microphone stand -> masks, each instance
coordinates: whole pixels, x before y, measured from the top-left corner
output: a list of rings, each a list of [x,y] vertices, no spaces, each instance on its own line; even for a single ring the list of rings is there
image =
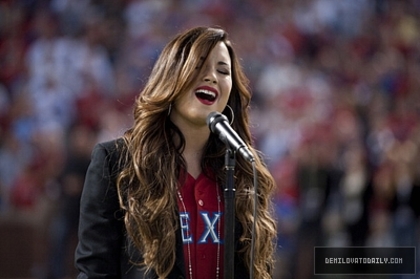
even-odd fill
[[[224,255],[224,279],[234,279],[234,240],[235,218],[235,192],[236,190],[234,186],[234,172],[236,161],[235,152],[228,148],[227,148],[225,156],[226,182],[224,192],[225,208],[224,231],[225,240]]]

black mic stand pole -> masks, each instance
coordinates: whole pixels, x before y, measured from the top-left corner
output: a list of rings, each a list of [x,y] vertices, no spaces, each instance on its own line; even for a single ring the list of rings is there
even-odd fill
[[[236,190],[234,186],[234,172],[236,161],[235,152],[228,148],[227,147],[225,158],[226,179],[226,183],[224,191],[225,207],[224,232],[225,239],[224,252],[224,279],[234,279],[234,240],[235,218],[235,192]]]

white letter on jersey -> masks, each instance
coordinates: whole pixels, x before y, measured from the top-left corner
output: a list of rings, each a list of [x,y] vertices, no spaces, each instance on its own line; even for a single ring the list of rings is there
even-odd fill
[[[215,232],[215,226],[219,220],[221,215],[220,213],[215,213],[214,216],[213,220],[210,220],[210,219],[207,212],[200,212],[200,214],[206,226],[206,229],[203,234],[199,241],[199,243],[206,243],[207,241],[208,236],[211,235],[214,244],[215,243],[220,243],[220,239],[219,238]]]

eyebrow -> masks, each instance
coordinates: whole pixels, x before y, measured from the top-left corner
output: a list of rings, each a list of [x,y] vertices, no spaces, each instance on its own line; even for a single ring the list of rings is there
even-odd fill
[[[216,64],[219,65],[231,67],[231,66],[228,62],[222,61],[220,61]],[[204,62],[205,58],[204,57],[200,57],[200,61],[203,62]]]
[[[226,62],[222,61],[219,61],[217,64],[219,65],[230,66],[230,64]]]

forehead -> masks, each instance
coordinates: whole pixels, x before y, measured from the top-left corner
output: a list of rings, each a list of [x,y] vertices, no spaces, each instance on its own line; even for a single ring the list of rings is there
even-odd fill
[[[226,64],[230,66],[231,64],[231,59],[228,48],[224,42],[218,42],[215,46],[211,51],[207,59],[217,63],[221,63]]]

